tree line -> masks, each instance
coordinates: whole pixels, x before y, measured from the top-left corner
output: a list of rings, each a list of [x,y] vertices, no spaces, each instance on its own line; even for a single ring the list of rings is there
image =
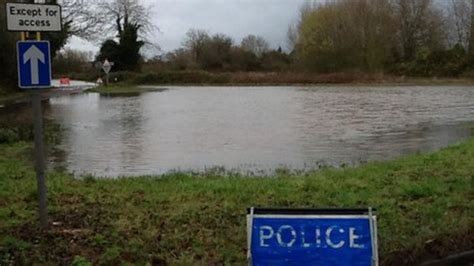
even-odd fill
[[[471,69],[473,65],[474,41],[474,35],[472,19],[474,15],[472,0],[448,0],[444,1],[422,0],[334,0],[323,4],[309,3],[301,9],[299,22],[288,31],[296,56],[296,62],[303,68],[316,71],[327,72],[355,69],[371,71],[378,70],[401,74],[431,76],[435,75],[456,76]]]
[[[108,59],[115,63],[114,71],[140,71],[144,64],[168,70],[243,71],[282,71],[326,73],[350,71],[381,72],[399,75],[426,76],[453,76],[468,75],[473,71],[474,55],[474,45],[473,0],[349,0],[309,1],[301,7],[297,23],[287,28],[288,47],[272,47],[263,37],[250,34],[237,44],[230,36],[220,33],[212,34],[204,30],[189,29],[180,48],[147,60],[142,57],[144,47],[156,47],[151,37],[156,27],[152,21],[152,9],[138,0],[101,0],[92,2],[81,0],[62,0],[63,14],[63,31],[59,33],[47,33],[44,37],[52,42],[53,55],[65,45],[69,37],[74,35],[91,40],[102,40],[99,54],[94,59],[99,62]],[[0,46],[0,65],[15,65],[15,43],[18,39],[18,34],[5,32],[5,0],[0,0]],[[76,62],[81,58],[69,50],[58,55],[55,61],[66,69],[69,58]],[[14,84],[15,68],[0,68],[0,79]],[[58,2],[50,0],[49,4]]]
[[[182,70],[193,69],[233,71],[290,71],[326,73],[350,71],[381,72],[397,75],[422,76],[446,76],[453,77],[470,74],[474,69],[474,18],[473,0],[448,0],[444,1],[426,0],[333,0],[325,2],[309,1],[301,7],[298,22],[294,25],[290,26],[287,33],[289,46],[286,53],[280,48],[273,51],[263,38],[250,35],[242,40],[241,45],[236,45],[231,38],[223,34],[212,35],[202,30],[191,30],[187,33],[182,47],[157,59],[166,68]]]
[[[251,34],[243,38],[240,44],[236,44],[232,38],[222,33],[211,34],[203,30],[191,29],[187,33],[183,43],[183,47],[180,48],[154,59],[154,63],[161,64],[165,68],[173,70],[193,70],[224,71],[247,71],[270,70],[284,70],[290,62],[290,58],[288,54],[284,53],[281,48],[271,49],[269,44],[262,36],[256,36]]]

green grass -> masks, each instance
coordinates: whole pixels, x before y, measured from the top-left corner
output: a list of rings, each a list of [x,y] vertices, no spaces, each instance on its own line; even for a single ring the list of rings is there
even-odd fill
[[[429,86],[446,85],[472,85],[474,80],[468,77],[458,78],[413,77],[397,76],[381,73],[351,72],[322,73],[300,72],[291,72],[287,71],[277,72],[214,72],[198,70],[174,71],[167,70],[163,71],[151,69],[148,69],[142,72],[112,72],[110,75],[110,80],[117,80],[120,82],[113,84],[148,85],[167,85],[200,86],[204,85],[211,86],[255,86],[308,85],[367,85],[371,86],[400,85],[406,86],[411,85]]]
[[[29,97],[30,95],[24,91],[20,91],[19,89],[14,89],[10,88],[7,86],[0,84],[0,105],[4,105],[9,104],[18,100],[21,100]]]
[[[191,265],[234,264],[244,265],[246,260],[246,208],[251,206],[270,207],[348,207],[371,206],[378,209],[379,242],[382,265],[412,265],[428,249],[440,255],[474,248],[474,139],[466,143],[447,148],[436,153],[415,155],[388,162],[377,162],[351,169],[326,169],[296,176],[289,176],[284,172],[268,178],[252,178],[233,176],[221,176],[211,173],[196,176],[180,173],[154,177],[110,179],[96,179],[92,177],[77,179],[58,171],[48,173],[49,205],[51,228],[44,232],[37,227],[36,183],[34,173],[25,153],[31,149],[27,142],[0,146],[0,261],[27,264],[33,262],[41,264],[72,263],[76,265],[103,264],[113,265],[122,262],[142,264],[149,263],[161,263]]]
[[[0,98],[0,105],[6,105],[14,102],[20,100],[26,99],[30,97],[30,95],[25,93],[20,92],[16,92],[18,93],[15,93],[7,95],[1,95]]]
[[[96,93],[100,93],[102,95],[136,95],[144,92],[159,91],[163,91],[164,89],[149,87],[142,87],[129,85],[125,84],[118,85],[114,84],[116,85],[104,86],[100,86],[90,89],[89,88],[86,92]]]

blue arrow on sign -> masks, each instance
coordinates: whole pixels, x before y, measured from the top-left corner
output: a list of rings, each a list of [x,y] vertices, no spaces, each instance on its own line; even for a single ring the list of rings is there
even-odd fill
[[[51,87],[51,67],[50,44],[48,41],[22,41],[17,44],[18,59],[19,87],[24,89],[47,88]]]

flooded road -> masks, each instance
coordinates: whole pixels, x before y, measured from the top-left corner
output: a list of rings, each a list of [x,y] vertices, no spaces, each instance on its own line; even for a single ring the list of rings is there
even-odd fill
[[[68,170],[77,174],[93,174],[99,176],[132,176],[160,174],[175,170],[190,171],[200,171],[217,166],[247,174],[270,173],[276,169],[284,167],[297,170],[313,169],[323,165],[356,165],[360,162],[391,159],[406,154],[434,150],[461,141],[474,135],[474,87],[343,87],[331,86],[327,87],[173,87],[161,92],[151,92],[133,96],[110,97],[92,93],[51,99],[46,114],[64,127],[61,148],[64,152],[63,162]]]

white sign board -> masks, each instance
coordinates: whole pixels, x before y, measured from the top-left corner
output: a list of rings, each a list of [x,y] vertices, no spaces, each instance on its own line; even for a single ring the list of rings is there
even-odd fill
[[[111,71],[111,69],[114,64],[110,62],[106,59],[102,66],[103,71],[107,74]]]
[[[7,3],[6,6],[7,30],[12,31],[39,32],[48,32],[61,31],[62,27],[61,18],[61,7],[57,5],[30,4],[12,3]]]

